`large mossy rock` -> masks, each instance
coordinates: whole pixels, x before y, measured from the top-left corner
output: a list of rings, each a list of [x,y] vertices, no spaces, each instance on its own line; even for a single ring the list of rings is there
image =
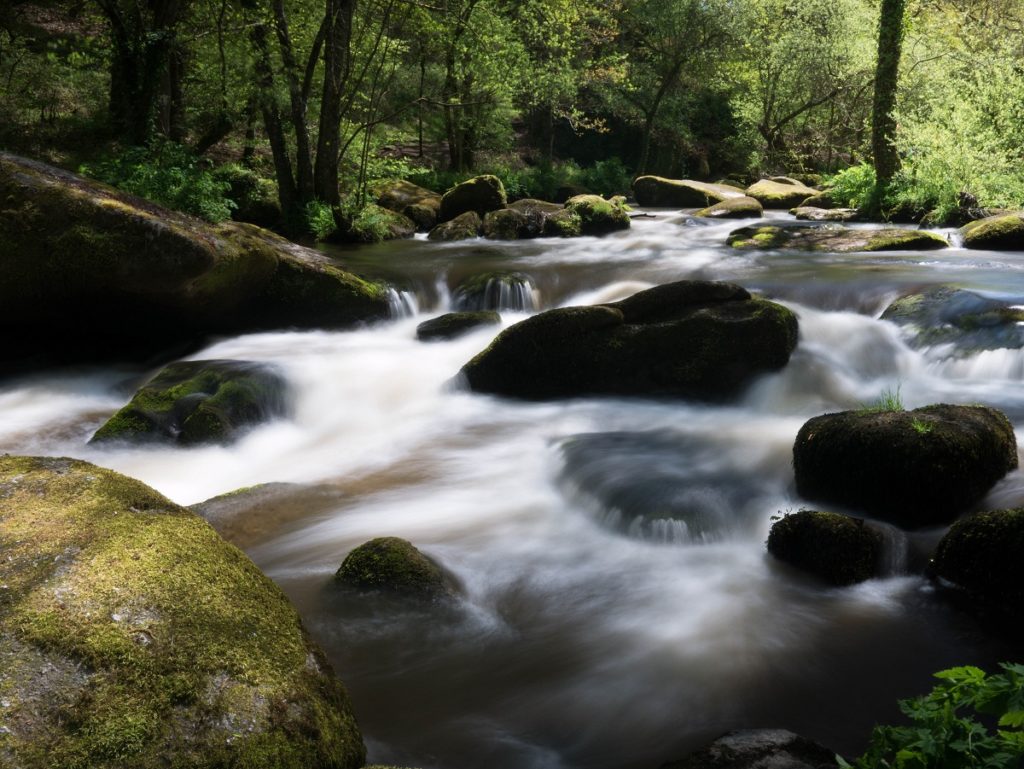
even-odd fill
[[[759,729],[729,732],[705,748],[692,754],[684,759],[663,764],[661,769],[836,769],[835,752],[813,741],[788,731],[779,729]]]
[[[481,219],[489,212],[506,207],[507,201],[506,191],[500,179],[492,175],[481,175],[473,178],[459,184],[446,192],[441,199],[438,222],[447,222],[466,212],[475,212]]]
[[[675,180],[654,176],[642,176],[633,181],[633,193],[639,205],[658,207],[705,208],[730,198],[743,197],[743,191],[729,185],[708,183],[688,180]]]
[[[621,230],[629,229],[631,225],[625,198],[621,197],[614,197],[610,200],[597,195],[580,195],[569,199],[565,204],[564,209],[572,216],[578,217],[580,224],[580,234],[585,235],[602,235]]]
[[[983,512],[968,516],[956,522],[940,542],[932,562],[932,573],[966,595],[964,605],[983,614],[995,617],[1002,622],[1008,622],[1019,631],[1024,631],[1024,583],[1021,579],[1021,565],[1024,560],[1024,508]]]
[[[784,227],[772,225],[742,227],[730,233],[726,243],[733,248],[754,250],[783,249],[806,251],[842,253],[905,250],[932,250],[948,247],[948,242],[942,236],[927,231],[898,228],[867,229],[863,228],[854,229],[831,224],[827,225],[801,225]]]
[[[960,229],[964,247],[974,249],[1005,250],[1015,250],[1024,251],[1024,211],[1020,212],[992,216],[969,223]]]
[[[286,413],[286,382],[276,370],[264,364],[225,360],[205,360],[174,363],[166,367],[136,393],[128,404],[111,417],[93,436],[91,443],[119,441],[138,442],[173,442],[183,445],[231,442],[242,430]]]
[[[745,194],[757,200],[767,209],[789,209],[801,205],[805,200],[818,194],[820,192],[788,177],[775,177],[774,180],[763,179],[755,183],[746,189]]]
[[[720,401],[736,394],[760,374],[785,367],[797,341],[797,319],[789,309],[769,301],[752,298],[746,290],[733,284],[685,281],[655,287],[613,304],[555,309],[536,315],[503,331],[490,346],[463,367],[462,374],[472,390],[527,399],[543,399],[593,395],[670,396]]]
[[[883,538],[880,532],[866,524],[863,520],[828,512],[802,510],[783,517],[772,525],[767,542],[767,551],[780,560],[809,573],[832,585],[843,586],[858,583],[878,575],[883,543]]]
[[[326,257],[251,225],[236,223],[210,225],[56,168],[0,153],[0,304],[4,309],[0,323],[6,342],[5,358],[14,359],[43,350],[62,359],[87,359],[101,356],[150,355],[174,344],[197,341],[210,334],[288,327],[342,327],[389,316],[386,288],[360,279],[333,266]]]
[[[382,207],[403,215],[413,222],[417,230],[426,232],[436,226],[440,210],[441,195],[437,193],[404,180],[399,180],[388,184],[379,189],[377,203]]]
[[[706,208],[696,211],[694,216],[712,218],[760,218],[763,214],[763,207],[756,199],[745,196],[729,198]]]
[[[939,404],[907,411],[860,410],[828,414],[812,418],[801,427],[792,452],[797,491],[804,498],[838,505],[908,528],[944,525],[982,499],[992,486],[1019,463],[1013,427],[1003,413],[988,407]]]
[[[428,233],[428,239],[434,241],[450,242],[471,239],[479,236],[482,228],[481,216],[474,211],[468,211],[450,220],[437,225]]]
[[[219,537],[205,521],[139,482],[76,459],[0,457],[0,585],[0,764],[28,769],[115,769],[262,767],[277,769],[358,769],[365,760],[364,746],[345,691],[321,653],[309,640],[288,599],[243,553]]]
[[[1011,302],[994,299],[955,286],[943,285],[902,296],[887,307],[880,318],[897,324],[912,332],[911,343],[917,347],[944,344],[955,344],[958,352],[968,354],[979,351],[1005,348],[1018,349],[1024,346],[1024,311]]]
[[[482,231],[485,238],[501,240],[517,240],[541,237],[544,233],[546,221],[551,216],[564,210],[562,205],[529,198],[516,201],[505,208],[488,213],[484,219]]]
[[[501,318],[498,312],[492,311],[466,311],[460,312],[447,313],[419,324],[416,330],[416,338],[421,341],[432,341],[452,339],[463,335],[474,329],[484,326],[500,324]]]
[[[406,540],[395,537],[384,537],[371,540],[352,550],[346,557],[336,573],[335,579],[338,584],[360,591],[376,591],[418,598],[437,599],[454,595],[456,590],[452,580],[439,565]]]

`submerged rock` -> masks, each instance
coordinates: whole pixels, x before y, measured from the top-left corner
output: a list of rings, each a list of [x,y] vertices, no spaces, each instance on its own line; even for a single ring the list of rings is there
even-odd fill
[[[488,212],[504,208],[507,202],[505,189],[500,179],[492,175],[481,175],[468,180],[457,185],[444,194],[441,199],[438,222],[447,222],[467,212],[474,212],[482,219]]]
[[[655,176],[642,176],[633,181],[633,193],[639,205],[661,207],[704,208],[731,198],[743,197],[744,191],[728,185],[716,184],[687,180],[673,180]]]
[[[497,325],[502,321],[498,312],[492,311],[467,311],[448,313],[421,323],[417,326],[416,335],[420,341],[428,341],[453,339],[483,325]]]
[[[772,179],[763,179],[755,183],[746,189],[745,194],[759,201],[766,209],[789,209],[801,205],[807,198],[817,195],[819,191],[787,177],[776,177]]]
[[[454,310],[461,312],[497,311],[503,310],[518,311],[529,311],[534,309],[536,304],[532,280],[526,274],[510,272],[491,272],[476,275],[461,282],[453,293],[451,303]]]
[[[365,749],[345,691],[319,649],[311,643],[287,598],[243,553],[220,538],[206,522],[136,480],[75,459],[0,457],[0,535],[5,547],[0,564],[0,696],[0,756],[23,769],[130,766],[134,769],[185,766],[201,769],[230,766],[275,767],[279,769],[357,769],[364,764]]]
[[[756,199],[745,196],[730,198],[703,209],[697,211],[694,216],[713,218],[760,218],[763,214],[763,207]]]
[[[809,573],[832,585],[843,586],[854,584],[878,576],[883,543],[883,535],[860,519],[827,512],[803,510],[785,516],[772,525],[767,542],[767,551],[780,560]]]
[[[281,375],[270,366],[243,361],[208,360],[179,362],[169,365],[135,394],[130,402],[113,416],[95,433],[90,442],[132,441],[136,442],[159,441],[191,445],[206,443],[226,443],[235,439],[242,430],[286,413],[286,383]]]
[[[778,729],[731,731],[703,749],[681,760],[663,764],[661,769],[836,769],[835,752],[817,743],[789,731]]]
[[[585,235],[601,235],[620,230],[629,229],[631,224],[624,198],[620,197],[614,197],[609,200],[597,195],[580,195],[569,199],[565,204],[565,210],[571,215],[578,216],[580,223],[580,234]]]
[[[976,513],[956,522],[940,542],[934,556],[932,567],[933,574],[949,583],[968,600],[961,602],[974,612],[991,616],[1003,623],[1008,623],[1018,631],[1024,631],[1024,589],[1020,577],[1021,563],[1024,556],[1024,508]]]
[[[939,404],[907,411],[858,410],[813,417],[800,429],[792,452],[797,490],[802,497],[842,506],[910,529],[945,524],[983,498],[990,488],[1019,463],[1013,427],[1003,413],[988,407]]]
[[[461,372],[472,390],[527,399],[563,398],[584,395],[670,396],[720,401],[736,394],[758,375],[784,367],[797,341],[797,319],[791,311],[770,301],[752,298],[746,290],[733,284],[683,281],[653,288],[614,304],[549,310],[504,330],[488,348],[464,366]]]
[[[0,324],[8,345],[7,360],[44,352],[66,360],[132,355],[151,355],[173,344],[197,342],[209,334],[289,327],[342,327],[389,316],[386,288],[341,271],[320,253],[297,245],[255,226],[232,222],[214,226],[56,168],[6,154],[0,158],[0,247],[0,259],[6,279],[0,283],[0,305],[5,309]]]
[[[439,241],[457,241],[479,237],[482,226],[482,220],[476,212],[471,211],[462,214],[431,229],[428,235],[428,240]]]
[[[1024,251],[1024,211],[992,216],[969,223],[960,229],[963,240],[963,244],[966,248],[998,250],[1019,250]]]
[[[881,319],[891,321],[911,331],[913,344],[919,347],[950,343],[955,344],[959,352],[965,353],[1004,348],[1018,349],[1024,346],[1024,310],[1008,302],[990,298],[955,286],[944,285],[905,295],[896,300],[883,313]]]
[[[896,228],[868,229],[850,229],[835,225],[814,226],[810,225],[782,227],[771,225],[738,228],[729,234],[726,244],[739,249],[785,249],[842,253],[902,250],[929,250],[948,247],[948,242],[941,236],[927,231]]]
[[[439,565],[406,540],[395,537],[385,537],[372,540],[357,547],[348,554],[335,575],[336,583],[349,588],[362,591],[378,591],[418,598],[437,599],[455,595],[457,591],[453,581]]]

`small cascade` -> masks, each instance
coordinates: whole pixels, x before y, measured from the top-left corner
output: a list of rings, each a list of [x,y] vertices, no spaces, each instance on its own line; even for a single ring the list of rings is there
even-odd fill
[[[479,311],[486,310],[522,312],[533,312],[539,307],[539,293],[529,277],[520,273],[488,273],[473,277],[461,283],[452,296],[451,308],[456,311]]]
[[[898,527],[883,522],[873,522],[872,527],[882,535],[882,548],[878,566],[879,570],[879,576],[884,577],[902,576],[909,573],[910,551],[910,542],[907,533]]]
[[[387,294],[389,309],[389,316],[394,319],[410,317],[415,316],[419,311],[419,303],[417,295],[411,291],[399,290],[389,286]]]

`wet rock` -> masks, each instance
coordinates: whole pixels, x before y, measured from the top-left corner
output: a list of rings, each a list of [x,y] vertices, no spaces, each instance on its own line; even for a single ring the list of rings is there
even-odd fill
[[[827,512],[802,510],[785,516],[772,525],[767,542],[767,551],[780,560],[809,573],[832,585],[846,586],[879,576],[879,565],[884,539],[880,532],[866,524],[864,520]]]
[[[530,198],[524,198],[509,204],[508,208],[519,212],[529,216],[547,216],[558,212],[564,209],[564,204],[556,203]]]
[[[580,195],[572,198],[565,203],[565,210],[571,215],[578,216],[580,223],[580,234],[585,235],[602,235],[619,230],[630,229],[631,223],[624,197],[614,197],[609,200],[597,195]]]
[[[966,354],[978,351],[1006,348],[1018,349],[1024,346],[1024,310],[1008,302],[986,297],[971,291],[952,286],[944,285],[905,295],[894,302],[882,313],[882,319],[891,321],[905,328],[912,333],[912,343],[918,347],[951,343],[956,345],[958,352]]]
[[[356,769],[364,764],[365,749],[345,691],[319,649],[311,643],[287,598],[243,553],[220,538],[205,521],[139,482],[76,459],[0,457],[0,519],[4,545],[0,582],[4,586],[0,609],[0,670],[0,740],[5,763],[25,768],[130,766],[136,769],[181,766],[209,769],[228,766],[273,766],[282,769]]]
[[[771,225],[738,228],[727,237],[727,244],[736,249],[785,249],[842,253],[902,250],[930,250],[948,247],[948,242],[941,236],[927,231],[896,228],[868,229],[850,229],[835,225],[781,227]]]
[[[440,208],[440,203],[439,199],[431,199],[409,204],[402,211],[403,215],[413,222],[418,232],[428,232],[436,226]]]
[[[988,217],[969,223],[960,229],[965,248],[999,250],[1024,250],[1024,212],[1017,212]]]
[[[93,436],[90,443],[121,441],[132,442],[170,442],[182,445],[231,442],[245,429],[286,413],[286,384],[282,376],[270,366],[242,361],[207,360],[180,362],[169,365],[135,394],[130,402],[107,421]]]
[[[425,203],[436,203],[439,208],[442,195],[404,180],[398,180],[387,184],[378,190],[377,204],[382,207],[398,213],[404,213],[407,207],[411,205]]]
[[[724,200],[743,196],[743,191],[728,185],[714,184],[688,180],[673,180],[655,176],[640,176],[633,183],[633,193],[639,205],[644,206],[692,208],[703,208],[711,206]]]
[[[726,399],[738,393],[758,375],[784,367],[797,341],[797,319],[788,309],[769,301],[753,298],[743,288],[731,284],[683,281],[653,288],[614,304],[556,309],[541,313],[503,331],[487,349],[463,367],[462,373],[472,390],[527,399],[563,398],[584,395],[615,395],[668,396],[714,400]]]
[[[763,206],[756,200],[745,195],[741,197],[730,198],[703,209],[697,211],[694,216],[714,218],[760,218],[763,214]]]
[[[453,581],[436,562],[426,556],[408,541],[394,537],[385,537],[372,540],[352,550],[346,557],[335,575],[336,582],[344,587],[361,591],[376,591],[426,599],[439,599],[455,595],[458,591]]]
[[[1024,555],[1024,508],[976,513],[957,521],[939,543],[932,564],[932,573],[950,585],[965,598],[961,603],[972,611],[992,618],[1018,631],[1024,631],[1024,589],[1020,577],[1021,560]]]
[[[519,273],[492,272],[479,274],[462,281],[452,295],[452,309],[463,312],[496,311],[504,310],[517,311],[528,311],[534,309],[536,304],[533,284],[529,276]]]
[[[554,197],[554,202],[558,204],[563,204],[571,198],[580,195],[592,194],[591,190],[582,185],[576,184],[567,184],[559,187],[556,191]]]
[[[860,410],[828,414],[812,418],[799,430],[792,454],[798,493],[806,499],[836,504],[909,529],[946,524],[978,502],[999,479],[1018,465],[1014,429],[1003,413],[988,407],[939,404],[907,411]]]
[[[791,212],[797,220],[831,222],[847,222],[856,221],[860,215],[858,209],[846,208],[825,208],[808,205],[806,200],[803,205],[793,209]]]
[[[378,205],[369,203],[352,219],[340,217],[336,211],[336,220],[340,225],[328,239],[332,242],[351,243],[373,243],[410,238],[416,233],[417,227],[413,220],[409,217]]]
[[[448,313],[421,323],[417,326],[416,335],[420,341],[426,341],[445,340],[455,338],[481,326],[500,324],[501,320],[499,313],[492,311],[468,311]]]
[[[745,194],[757,200],[767,209],[789,209],[801,205],[804,200],[817,194],[818,191],[795,180],[784,177],[776,177],[775,180],[763,179],[755,183],[746,189]]]
[[[45,352],[62,360],[151,355],[175,344],[194,343],[211,334],[289,327],[343,327],[388,316],[387,290],[342,271],[321,254],[289,242],[255,226],[233,222],[211,225],[56,168],[6,154],[0,154],[0,247],[5,279],[0,284],[1,328],[7,344],[7,360]]]
[[[565,209],[548,215],[544,223],[543,236],[548,237],[577,237],[582,235],[582,220],[579,214],[574,211]]]
[[[821,209],[831,209],[835,207],[836,203],[830,190],[827,190],[817,193],[807,198],[800,203],[800,207],[811,207]]]
[[[563,205],[527,198],[512,202],[507,208],[488,213],[483,222],[483,235],[489,239],[508,240],[530,239],[544,236],[547,219],[551,216],[563,212]]]
[[[503,183],[494,175],[481,175],[468,180],[457,185],[444,194],[441,200],[438,222],[447,222],[467,212],[475,212],[481,219],[489,212],[506,207],[507,199]]]
[[[661,769],[836,769],[835,752],[817,743],[789,731],[777,729],[733,731],[728,733],[705,748],[681,760],[663,764]]]
[[[482,226],[482,221],[479,215],[473,211],[469,211],[436,226],[429,232],[428,239],[435,241],[455,241],[475,238],[479,236]]]

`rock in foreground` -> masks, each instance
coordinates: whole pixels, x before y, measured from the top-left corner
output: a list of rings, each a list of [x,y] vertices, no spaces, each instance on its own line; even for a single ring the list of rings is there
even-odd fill
[[[527,399],[543,399],[595,395],[669,396],[718,401],[737,394],[758,375],[784,367],[797,342],[797,319],[791,311],[770,301],[752,298],[746,290],[733,284],[695,281],[683,281],[652,288],[614,304],[554,309],[532,317],[503,331],[489,347],[464,366],[461,372],[472,390]]]
[[[983,498],[990,488],[1018,463],[1016,443],[1012,425],[1002,413],[989,407],[939,404],[908,411],[849,411],[814,417],[802,426],[795,441],[793,461],[798,493],[804,498],[839,505],[910,529],[945,524]]]
[[[783,227],[771,225],[738,228],[729,234],[727,244],[736,249],[781,249],[841,253],[904,250],[931,250],[948,247],[948,243],[942,236],[926,231],[897,228],[865,229],[851,229],[832,224],[820,226],[803,225]]]
[[[681,760],[663,764],[661,769],[836,769],[835,753],[821,745],[789,731],[778,729],[732,731],[703,749]]]
[[[396,537],[385,537],[372,540],[352,550],[346,557],[335,575],[335,580],[346,587],[363,591],[379,591],[416,598],[436,599],[452,595],[456,592],[451,579],[440,566],[407,541]]]
[[[999,250],[1017,250],[1024,251],[1024,212],[1017,212],[992,216],[969,223],[961,229],[963,243],[966,248]]]
[[[768,552],[780,560],[809,573],[832,585],[841,586],[854,584],[877,576],[883,541],[882,535],[863,521],[834,513],[803,510],[784,516],[772,526],[767,543]]]
[[[0,751],[4,764],[29,769],[115,767],[142,769],[175,766],[203,769],[229,766],[286,769],[358,769],[366,753],[344,689],[319,651],[308,640],[297,615],[285,596],[243,553],[220,538],[203,520],[137,481],[75,459],[0,457],[0,584],[4,585],[0,607]]]

